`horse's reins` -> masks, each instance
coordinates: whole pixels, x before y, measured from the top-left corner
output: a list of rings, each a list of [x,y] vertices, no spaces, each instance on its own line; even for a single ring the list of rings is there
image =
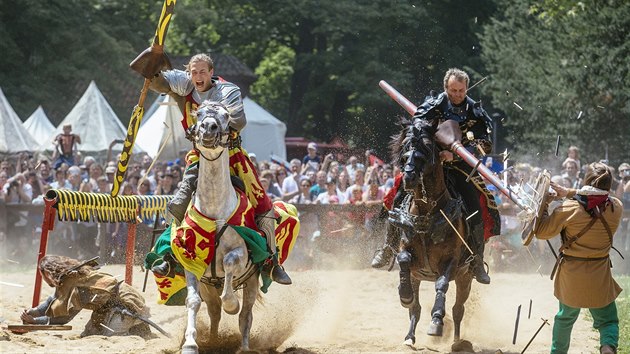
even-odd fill
[[[229,146],[229,138],[230,132],[225,132],[227,133],[220,133],[219,136],[218,143],[213,146],[213,147],[217,147],[219,146],[224,148],[215,158],[209,158],[203,154],[203,153],[197,146],[197,142],[196,144],[195,139],[193,139],[193,149],[197,152],[198,152],[200,156],[204,158],[206,161],[211,162],[218,160],[222,155],[225,150],[224,149]],[[228,137],[228,138],[226,142],[222,142],[223,137]]]
[[[222,150],[216,157],[212,159],[205,156],[201,150],[197,148],[197,145],[194,141],[193,144],[193,149],[197,152],[198,152],[200,156],[204,158],[206,161],[211,162],[218,160],[221,156],[225,149]]]
[[[414,192],[414,196],[413,200],[417,202],[418,201],[422,202],[431,206],[430,210],[429,208],[427,215],[429,213],[438,206],[439,202],[444,199],[448,192],[447,188],[445,188],[443,192],[435,199],[432,199],[428,198],[426,189],[425,188],[423,179],[423,175],[420,175],[420,179],[421,189],[423,196],[422,198],[416,198]]]

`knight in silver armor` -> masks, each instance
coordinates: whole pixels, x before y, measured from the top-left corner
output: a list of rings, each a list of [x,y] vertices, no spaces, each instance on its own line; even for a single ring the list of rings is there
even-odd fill
[[[188,136],[191,129],[196,123],[196,118],[193,113],[200,104],[207,100],[215,101],[224,105],[230,114],[229,125],[231,129],[230,140],[230,154],[234,153],[235,147],[242,155],[239,132],[244,128],[247,122],[244,111],[240,88],[234,84],[214,75],[214,68],[212,59],[207,54],[197,54],[192,57],[186,67],[186,71],[178,70],[169,70],[160,72],[151,82],[150,89],[160,93],[165,93],[174,99],[183,114],[182,127]],[[275,218],[272,203],[266,193],[255,194],[247,191],[252,185],[261,186],[256,170],[252,169],[247,175],[237,175],[243,182],[246,193],[256,212],[256,222],[258,227],[265,235],[269,250],[272,255],[271,259],[263,266],[263,271],[268,271],[272,279],[281,284],[291,284],[291,279],[278,262],[275,235]],[[168,206],[168,211],[178,223],[182,221],[196,187],[199,166],[195,163],[187,166],[183,176],[180,188]],[[175,267],[168,266],[168,261],[151,269],[159,274],[167,272]],[[248,161],[248,154],[243,154]]]

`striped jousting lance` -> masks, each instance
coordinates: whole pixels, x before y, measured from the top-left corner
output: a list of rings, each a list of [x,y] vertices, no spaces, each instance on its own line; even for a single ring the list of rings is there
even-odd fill
[[[130,63],[130,67],[144,76],[145,79],[138,103],[134,108],[129,123],[127,133],[124,143],[122,152],[119,159],[111,193],[111,197],[117,197],[124,178],[130,159],[137,134],[144,112],[144,104],[151,81],[163,68],[171,68],[170,62],[164,51],[164,42],[169,24],[174,11],[176,0],[165,0],[152,45],[144,51]]]

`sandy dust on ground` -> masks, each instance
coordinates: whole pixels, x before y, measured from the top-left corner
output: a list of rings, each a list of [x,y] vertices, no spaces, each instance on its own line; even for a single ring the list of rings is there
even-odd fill
[[[256,304],[252,334],[252,347],[263,353],[374,353],[388,352],[449,353],[452,340],[452,324],[450,311],[454,298],[455,286],[452,282],[448,296],[446,323],[443,337],[426,336],[434,296],[433,283],[420,284],[423,310],[417,331],[417,341],[414,347],[402,345],[409,326],[407,310],[400,306],[397,296],[398,273],[330,262],[305,270],[287,267],[294,281],[293,286],[272,285],[268,294],[264,295],[264,304]],[[137,336],[115,337],[96,336],[85,338],[78,338],[90,315],[90,311],[83,311],[70,324],[74,327],[69,331],[39,331],[19,335],[6,331],[6,324],[20,324],[19,313],[32,303],[35,269],[34,265],[4,265],[0,271],[0,320],[2,327],[0,334],[0,353],[136,353],[140,352],[163,353],[177,353],[182,340],[185,323],[185,312],[183,307],[158,306],[155,302],[157,294],[155,284],[150,277],[145,295],[152,309],[152,320],[174,336],[170,340],[156,332],[152,339],[145,340]],[[545,318],[552,324],[558,306],[551,281],[539,274],[492,273],[492,285],[485,286],[475,283],[466,308],[461,337],[470,341],[476,353],[520,353]],[[202,352],[215,353],[230,353],[237,349],[240,342],[236,317],[223,314],[220,343],[206,343],[201,340]],[[571,353],[595,353],[598,347],[597,334],[591,329],[591,322],[581,315],[573,330]],[[548,353],[551,338],[551,326],[545,326],[528,348],[527,353]],[[124,265],[105,265],[102,270],[124,279]],[[145,273],[137,265],[133,273],[133,285],[141,290]],[[199,339],[208,328],[208,321],[204,306],[200,312]],[[512,340],[517,309],[521,305],[521,317],[516,344],[512,346]],[[51,294],[53,290],[45,285],[42,289],[42,298]],[[529,312],[530,299],[532,304],[530,317]]]

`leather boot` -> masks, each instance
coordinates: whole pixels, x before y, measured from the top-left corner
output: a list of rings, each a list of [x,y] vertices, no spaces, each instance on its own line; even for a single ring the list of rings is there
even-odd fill
[[[198,164],[194,164],[189,166],[184,172],[180,186],[173,198],[168,204],[167,207],[168,212],[175,218],[177,224],[181,224],[191,200],[193,193],[196,189],[197,185],[198,171]]]
[[[477,281],[482,284],[490,284],[491,279],[485,269],[484,262],[484,251],[485,245],[483,224],[479,224],[472,227],[472,236],[473,240],[471,248],[476,251],[475,258],[471,264],[474,276]]]
[[[262,272],[266,274],[274,281],[280,284],[285,285],[291,285],[292,281],[291,279],[284,269],[279,263],[277,258],[277,254],[274,254],[270,259],[266,260],[262,268]]]
[[[269,273],[272,280],[280,284],[287,285],[292,284],[292,280],[281,265],[278,263],[277,250],[275,236],[275,211],[272,209],[265,214],[260,215],[256,219],[257,226],[265,235],[267,242],[267,244],[272,256],[271,261],[267,261],[263,267],[263,270]]]
[[[382,248],[377,251],[372,261],[371,266],[374,268],[380,268],[390,264],[393,258],[394,254],[394,250],[397,249],[398,245],[400,242],[400,231],[395,227],[389,223],[387,223],[386,230],[386,237],[385,242]]]
[[[173,278],[175,275],[175,268],[177,264],[177,260],[173,256],[171,253],[166,253],[162,256],[163,262],[158,265],[151,268],[151,271],[155,274],[166,277]]]
[[[612,346],[608,345],[603,345],[602,347],[601,345],[600,352],[602,354],[616,354],[617,352],[616,348]]]

